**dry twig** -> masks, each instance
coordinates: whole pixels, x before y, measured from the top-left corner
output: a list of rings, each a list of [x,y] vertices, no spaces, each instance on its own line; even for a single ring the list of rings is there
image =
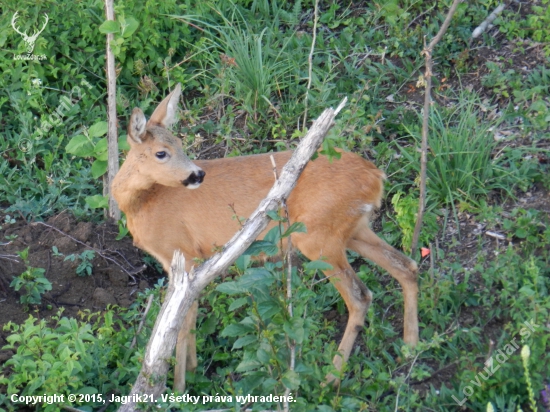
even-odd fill
[[[507,5],[504,3],[500,3],[494,10],[472,33],[471,39],[474,39],[481,35],[485,31],[504,9]]]
[[[425,90],[422,133],[421,154],[420,191],[419,208],[412,241],[411,252],[413,257],[416,256],[419,237],[425,208],[426,194],[426,177],[427,161],[428,139],[428,124],[431,102],[431,88],[432,68],[433,64],[432,59],[432,52],[434,48],[443,36],[447,29],[455,12],[457,7],[461,0],[454,0],[451,6],[443,24],[437,34],[422,52],[425,56],[426,63],[425,78],[426,85]]]
[[[108,216],[112,218],[116,221],[120,220],[121,215],[119,207],[110,192],[110,184],[119,170],[117,120],[116,113],[116,80],[115,57],[110,45],[114,40],[114,34],[108,32],[107,36],[106,53],[106,63],[108,98],[107,96],[108,106],[108,169],[106,177],[104,180],[104,195],[108,195],[109,203]],[[105,10],[107,20],[115,20],[114,9],[114,0],[105,0]]]
[[[289,235],[286,256],[288,265],[287,272],[287,290],[288,312],[291,319],[293,316],[293,306],[291,301],[292,297],[292,262],[291,258],[292,248],[291,235]],[[291,340],[287,343],[290,349],[290,359],[289,370],[293,372],[295,368],[296,352],[296,345],[294,340]],[[290,412],[290,406],[288,400],[288,398],[291,392],[290,388],[286,387],[284,395],[285,399],[283,403],[283,408],[284,412]],[[277,167],[274,158],[271,154],[270,158],[273,166],[275,181],[279,180],[278,179]],[[290,228],[290,219],[288,209],[286,202],[283,201],[283,207],[286,215],[287,223]],[[282,238],[281,239],[281,254],[282,252]],[[282,236],[282,230],[280,235]]]
[[[314,10],[314,21],[312,41],[310,52],[308,58],[309,69],[308,70],[308,80],[305,98],[304,101],[305,108],[304,113],[304,118],[303,123],[302,130],[305,130],[306,126],[307,117],[308,111],[308,105],[309,91],[311,87],[312,79],[313,61],[313,56],[316,39],[317,26],[318,18],[318,8],[319,0],[316,0]]]
[[[153,294],[150,294],[148,298],[146,307],[142,316],[142,318],[139,324],[136,332],[129,348],[130,351],[135,345],[137,341],[137,337],[141,331],[143,327],[146,317],[151,307],[154,296]]]

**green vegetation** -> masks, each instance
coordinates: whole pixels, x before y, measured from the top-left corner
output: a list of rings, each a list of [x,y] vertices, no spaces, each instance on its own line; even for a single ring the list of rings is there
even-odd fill
[[[459,202],[476,204],[482,198],[486,198],[489,192],[496,190],[511,196],[515,187],[525,189],[531,185],[536,175],[540,179],[538,172],[531,173],[531,169],[537,169],[538,163],[517,158],[513,169],[508,166],[512,157],[507,149],[503,148],[503,155],[493,159],[491,154],[499,147],[494,138],[494,130],[498,129],[500,122],[484,118],[482,111],[484,107],[478,98],[465,94],[459,98],[458,102],[449,108],[434,106],[430,122],[429,146],[431,151],[428,161],[428,181],[430,196],[428,203],[452,206]],[[401,148],[402,153],[415,171],[419,173],[419,156]],[[405,126],[418,145],[421,139],[421,128],[419,122],[409,127]]]
[[[381,269],[351,254],[349,258],[374,297],[365,325],[337,388],[321,385],[327,373],[335,373],[331,362],[346,310],[336,290],[322,277],[322,260],[288,268],[287,262],[252,265],[251,254],[276,254],[281,234],[275,229],[264,243],[258,243],[235,263],[227,282],[210,285],[202,296],[197,333],[199,368],[187,378],[191,395],[282,395],[288,387],[296,400],[292,411],[458,410],[460,402],[474,410],[516,411],[548,408],[540,392],[549,385],[550,229],[547,201],[532,206],[529,194],[549,189],[548,152],[550,114],[549,23],[547,0],[520,11],[514,1],[496,21],[494,29],[470,45],[471,32],[498,5],[496,0],[461,3],[448,30],[434,52],[435,70],[428,161],[428,204],[420,244],[431,249],[431,261],[421,266],[419,310],[421,343],[413,350],[401,342],[402,293]],[[385,204],[376,230],[390,243],[408,251],[416,218],[423,86],[423,42],[437,32],[452,1],[392,0],[369,2],[322,2],[310,75],[308,61],[312,40],[314,1],[219,0],[213,1],[116,1],[117,22],[104,23],[103,2],[4,0],[0,20],[0,204],[6,214],[4,227],[14,223],[13,215],[40,220],[67,208],[81,219],[101,219],[106,202],[102,190],[106,159],[106,125],[105,32],[115,33],[120,150],[126,150],[124,128],[132,108],[139,105],[149,116],[155,104],[179,81],[184,87],[185,105],[178,130],[191,157],[219,145],[230,156],[293,148],[315,116],[347,95],[349,104],[340,114],[323,148],[352,150],[375,162],[388,175]],[[161,302],[161,284],[154,290],[155,302],[134,347],[130,347],[146,296],[141,296],[133,307],[70,319],[57,315],[51,322],[30,318],[22,325],[4,325],[12,334],[7,343],[15,355],[5,363],[11,372],[0,378],[0,409],[15,410],[8,395],[68,393],[125,395],[137,374],[147,338]],[[36,305],[51,287],[42,270],[27,265],[28,249],[20,253],[28,269],[12,282],[25,305]],[[25,43],[11,26],[11,17],[18,10],[20,29],[32,32],[46,11],[51,21],[37,39],[33,54],[47,56],[43,61],[13,60],[25,51]],[[159,401],[160,409],[198,410],[243,407],[236,403],[180,404]],[[78,263],[77,274],[91,275],[94,253],[66,256]],[[92,399],[77,406],[90,411],[104,405]],[[273,403],[254,403],[253,410],[276,409]],[[128,232],[124,218],[119,222],[120,238]],[[292,280],[292,298],[287,298],[287,276]],[[296,366],[289,368],[291,351],[295,350]],[[529,347],[530,356],[521,357],[521,346]],[[504,52],[500,39],[506,37],[510,44]],[[489,375],[487,359],[492,358],[495,367]],[[37,410],[58,410],[44,403]]]
[[[20,294],[20,302],[26,306],[33,304],[40,304],[42,300],[42,295],[46,292],[52,289],[51,283],[44,275],[45,269],[33,267],[29,265],[28,258],[29,248],[27,248],[18,253],[19,256],[27,268],[22,274],[14,278],[10,285],[16,291],[24,290]]]
[[[95,252],[92,250],[84,250],[80,255],[73,254],[66,256],[64,260],[67,261],[75,262],[76,260],[81,261],[76,269],[76,274],[79,276],[91,275],[93,270],[93,266],[92,261],[95,257]]]
[[[138,375],[139,358],[147,338],[142,334],[137,334],[137,325],[141,319],[138,311],[147,296],[141,295],[130,310],[110,309],[101,314],[97,313],[82,313],[80,320],[62,317],[62,310],[48,322],[44,319],[37,319],[30,316],[23,325],[7,324],[3,327],[13,333],[9,336],[7,347],[16,350],[14,356],[5,363],[14,372],[7,378],[0,375],[0,384],[6,386],[8,395],[17,394],[21,396],[37,394],[76,394],[89,395],[86,410],[104,405],[96,395],[103,394],[103,400],[108,393],[120,394],[122,389]],[[0,394],[0,404],[12,411],[15,406],[5,394]],[[44,404],[38,408],[45,411],[56,411],[60,409],[59,403]],[[149,314],[150,324],[158,312],[159,306],[155,305]],[[136,351],[129,345],[135,337],[140,350]],[[158,296],[160,284],[153,292]]]

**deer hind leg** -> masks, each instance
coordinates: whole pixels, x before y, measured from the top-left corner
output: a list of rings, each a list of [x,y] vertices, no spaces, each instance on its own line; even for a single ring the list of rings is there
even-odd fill
[[[414,346],[418,343],[419,335],[417,309],[418,292],[417,273],[417,263],[389,245],[381,239],[365,224],[361,224],[356,232],[348,242],[348,248],[353,250],[381,267],[390,273],[402,286],[404,298],[404,342]]]
[[[196,340],[195,333],[191,332],[192,330],[196,329],[196,322],[198,307],[198,302],[194,301],[185,318],[180,327],[180,330],[177,338],[176,351],[176,364],[174,372],[174,390],[184,394],[185,390],[185,376],[186,370],[193,370],[197,367],[196,346]]]
[[[349,312],[348,320],[343,337],[338,348],[338,353],[333,359],[333,363],[336,369],[340,371],[343,365],[348,359],[351,353],[356,338],[363,328],[365,316],[368,310],[372,300],[372,293],[361,281],[348,263],[344,248],[340,246],[332,249],[325,244],[323,246],[308,244],[310,242],[295,242],[297,246],[307,258],[314,260],[322,257],[334,268],[324,273],[329,278],[341,295],[344,300]],[[326,378],[328,383],[337,383],[339,379],[330,373]],[[311,233],[308,240],[312,240]]]

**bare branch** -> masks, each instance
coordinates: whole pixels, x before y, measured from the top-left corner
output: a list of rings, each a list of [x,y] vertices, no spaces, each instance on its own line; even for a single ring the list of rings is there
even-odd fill
[[[131,350],[135,345],[137,341],[137,337],[141,331],[145,322],[146,317],[151,307],[154,295],[151,293],[148,298],[146,307],[142,316],[142,318],[138,326],[137,330],[129,348]]]
[[[481,35],[481,34],[487,30],[487,29],[491,24],[505,8],[507,4],[503,3],[500,3],[494,10],[472,33],[472,34],[471,38],[474,39]]]
[[[104,180],[104,195],[107,195],[109,204],[108,215],[116,221],[120,219],[121,213],[117,203],[111,193],[111,184],[119,169],[118,146],[117,120],[116,111],[116,78],[115,57],[110,45],[114,40],[114,33],[107,33],[106,58],[108,115],[108,168],[106,177]],[[107,20],[115,20],[114,9],[114,0],[105,0],[105,8]]]
[[[317,26],[318,18],[318,8],[319,0],[316,0],[314,8],[314,22],[312,38],[312,42],[308,59],[308,66],[309,64],[308,73],[308,81],[306,90],[306,94],[304,100],[304,106],[305,106],[303,123],[302,130],[305,130],[306,126],[307,117],[308,109],[308,105],[309,91],[311,87],[312,79],[313,61],[313,57],[316,39]]]
[[[429,116],[430,112],[431,102],[432,62],[432,51],[435,46],[443,36],[447,29],[455,12],[457,7],[461,0],[454,0],[451,6],[443,24],[437,34],[423,51],[426,61],[425,78],[426,84],[423,115],[421,154],[420,191],[419,208],[412,241],[411,250],[412,257],[416,255],[420,232],[422,225],[423,215],[425,210],[426,194],[426,184],[427,162]]]

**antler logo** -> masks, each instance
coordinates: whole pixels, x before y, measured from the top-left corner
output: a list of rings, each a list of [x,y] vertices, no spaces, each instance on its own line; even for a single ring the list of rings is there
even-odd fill
[[[17,11],[13,16],[11,23],[14,30],[23,37],[23,39],[26,45],[27,54],[31,54],[35,46],[35,43],[38,37],[42,32],[45,28],[49,20],[48,16],[45,12],[45,20],[44,24],[40,30],[35,32],[30,36],[27,35],[26,32],[22,32],[16,28],[16,22],[18,15]]]

